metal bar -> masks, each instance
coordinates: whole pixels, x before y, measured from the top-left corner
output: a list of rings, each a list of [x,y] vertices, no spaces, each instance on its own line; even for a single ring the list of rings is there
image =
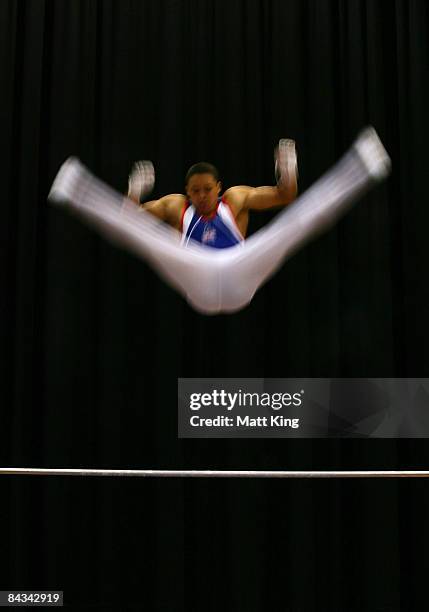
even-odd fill
[[[170,478],[406,478],[429,477],[429,471],[379,470],[345,471],[283,471],[249,470],[151,470],[147,469],[135,470],[111,469],[91,469],[83,468],[79,469],[63,468],[22,468],[10,467],[8,468],[0,468],[0,475],[48,476],[113,477],[147,477]]]

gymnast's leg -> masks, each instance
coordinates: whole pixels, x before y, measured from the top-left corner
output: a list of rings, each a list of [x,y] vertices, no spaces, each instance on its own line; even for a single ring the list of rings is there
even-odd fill
[[[369,190],[373,184],[385,178],[390,171],[390,160],[382,144],[373,128],[367,128],[360,135],[348,152],[341,158],[339,162],[291,205],[283,211],[267,226],[248,239],[241,250],[231,249],[224,256],[229,258],[225,264],[227,273],[221,276],[221,302],[223,311],[233,311],[237,305],[249,302],[256,291],[278,268],[282,263],[313,237],[329,228],[350,206],[359,197]]]
[[[122,195],[94,176],[76,158],[70,158],[63,165],[57,175],[50,191],[49,198],[52,202],[64,204],[72,212],[85,219],[110,241],[133,252],[147,262],[197,309],[205,313],[216,313],[222,310],[220,298],[220,267],[219,252],[191,241],[185,249],[181,244],[181,235],[176,231],[147,212],[137,208],[133,202],[128,202]]]

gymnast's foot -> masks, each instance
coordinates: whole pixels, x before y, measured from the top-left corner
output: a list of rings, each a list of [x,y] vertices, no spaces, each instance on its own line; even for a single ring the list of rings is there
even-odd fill
[[[391,167],[391,161],[382,143],[375,130],[372,126],[368,126],[360,133],[353,146],[373,179],[380,181],[389,175]]]
[[[78,194],[81,189],[82,181],[87,174],[88,174],[86,170],[76,157],[69,157],[61,166],[55,178],[48,196],[49,200],[57,203],[71,201],[75,200]]]

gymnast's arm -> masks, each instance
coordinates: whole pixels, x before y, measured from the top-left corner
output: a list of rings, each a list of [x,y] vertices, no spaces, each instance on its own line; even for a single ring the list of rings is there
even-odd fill
[[[143,210],[148,212],[176,229],[180,229],[181,212],[186,199],[182,194],[170,194],[159,199],[143,203],[143,204],[136,202],[140,210]]]
[[[296,177],[294,177],[286,183],[279,184],[278,186],[268,186],[254,188],[247,186],[241,186],[233,187],[227,190],[224,195],[227,202],[230,201],[236,203],[241,210],[265,210],[287,205],[295,199],[297,194],[297,184]]]
[[[264,210],[281,206],[285,206],[294,200],[297,194],[297,159],[295,143],[292,139],[281,139],[275,150],[275,167],[277,182],[276,187],[269,187],[247,188],[242,205],[243,209],[252,210]]]

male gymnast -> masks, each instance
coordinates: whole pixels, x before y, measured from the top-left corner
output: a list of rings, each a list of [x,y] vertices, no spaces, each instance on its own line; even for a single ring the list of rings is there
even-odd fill
[[[232,187],[220,198],[221,185],[216,169],[212,166],[198,164],[189,170],[186,180],[186,196],[175,194],[144,204],[141,211],[135,203],[152,189],[154,173],[150,162],[138,164],[130,176],[128,199],[95,177],[76,158],[69,158],[62,166],[54,182],[49,196],[52,201],[68,204],[71,210],[95,226],[105,237],[135,253],[148,263],[197,310],[205,314],[233,313],[247,306],[255,293],[285,261],[314,236],[326,230],[361,196],[390,173],[390,159],[373,127],[367,127],[358,136],[350,148],[339,161],[304,193],[296,198],[296,155],[293,141],[280,141],[276,156],[277,186],[253,188],[242,186]],[[245,240],[249,211],[288,205],[268,225]]]

